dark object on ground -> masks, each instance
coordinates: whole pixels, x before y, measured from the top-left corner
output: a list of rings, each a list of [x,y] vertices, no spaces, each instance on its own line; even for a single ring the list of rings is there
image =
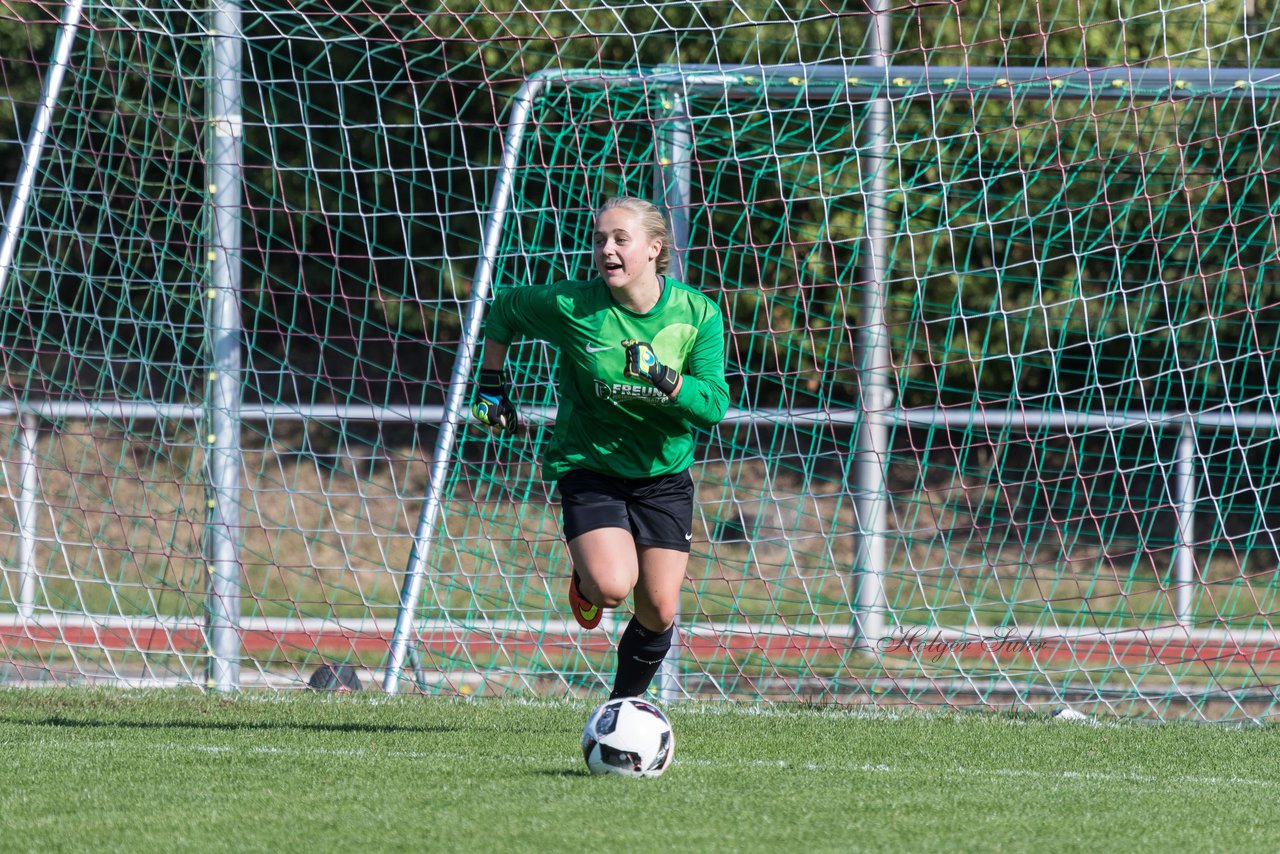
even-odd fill
[[[317,691],[354,692],[362,690],[362,685],[354,667],[344,664],[335,665],[326,663],[317,668],[311,677],[308,683],[309,688]]]

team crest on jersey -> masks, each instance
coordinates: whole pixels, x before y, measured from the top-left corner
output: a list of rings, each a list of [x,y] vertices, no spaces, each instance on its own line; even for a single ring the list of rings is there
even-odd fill
[[[672,401],[668,396],[653,386],[622,383],[609,383],[602,380],[596,379],[594,383],[596,396],[604,400],[618,401],[630,399],[642,399],[657,405],[667,405]]]

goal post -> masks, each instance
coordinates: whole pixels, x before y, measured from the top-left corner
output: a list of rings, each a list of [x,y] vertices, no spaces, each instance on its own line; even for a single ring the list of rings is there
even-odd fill
[[[241,444],[242,334],[242,173],[243,155],[242,40],[239,4],[233,0],[215,0],[211,16],[211,73],[208,81],[210,110],[207,126],[209,157],[208,289],[204,296],[207,336],[208,371],[205,377],[208,457],[208,516],[205,527],[205,547],[208,557],[207,616],[210,654],[207,669],[207,686],[220,691],[236,691],[240,685],[241,560],[242,452]]]
[[[874,259],[890,253],[873,247],[892,231],[875,213],[887,207],[888,183],[876,166],[896,145],[891,124],[873,111],[887,101],[1062,101],[1143,103],[1167,98],[1225,100],[1280,95],[1280,72],[1267,69],[1209,69],[1172,72],[1168,69],[1052,69],[1004,67],[852,66],[843,64],[729,68],[691,65],[643,70],[631,75],[572,71],[542,73],[522,86],[514,101],[485,232],[484,253],[467,309],[467,329],[452,377],[446,420],[433,459],[431,486],[419,525],[383,684],[393,694],[401,678],[432,542],[458,450],[458,439],[479,344],[479,325],[499,263],[502,229],[511,211],[524,149],[540,99],[554,98],[553,88],[611,91],[638,90],[653,106],[655,143],[650,153],[654,198],[663,202],[673,225],[674,252],[681,269],[687,252],[690,210],[694,207],[688,164],[694,159],[688,102],[699,94],[733,100],[797,101],[810,110],[861,102],[871,106],[853,149],[863,152],[855,182],[867,212],[859,239],[867,241],[859,362],[854,366],[864,387],[861,405],[844,411],[733,410],[726,423],[791,428],[816,421],[850,425],[853,512],[852,623],[845,627],[821,626],[823,635],[838,634],[849,647],[879,654],[901,639],[886,634],[884,607],[884,539],[891,534],[885,509],[889,424],[988,429],[998,422],[1001,429],[1030,434],[1044,427],[1072,425],[1086,433],[1118,423],[1151,426],[1166,414],[1044,413],[983,407],[980,411],[898,410],[889,375],[888,334],[883,316],[889,286]],[[1177,626],[1189,626],[1194,579],[1195,431],[1222,422],[1216,418],[1180,417],[1173,413],[1178,442],[1170,479],[1176,529],[1171,585]],[[939,644],[987,643],[1005,628],[974,622],[954,628],[930,627]],[[537,419],[542,425],[554,422],[554,400],[546,399]],[[1022,641],[1042,643],[1044,631],[1032,631]],[[1274,430],[1280,423],[1264,417],[1258,426]],[[664,697],[679,697],[680,691],[666,683]],[[516,366],[517,373],[537,371],[527,363]],[[511,284],[538,285],[526,279]],[[1105,631],[1097,639],[1107,645]]]
[[[0,236],[0,295],[5,291],[35,178],[56,108],[83,7],[83,0],[73,0],[65,5],[62,25],[58,32],[48,74],[45,80],[35,119],[23,149],[20,169],[14,184],[5,215],[3,232]]]
[[[239,688],[239,518],[241,454],[239,450],[240,324],[240,138],[242,133],[240,109],[241,49],[238,5],[219,0],[210,16],[214,47],[210,81],[209,152],[206,184],[211,201],[211,234],[207,251],[208,270],[207,311],[211,358],[206,377],[211,393],[203,415],[209,430],[209,514],[205,535],[209,583],[206,599],[208,647],[207,686],[227,692]],[[22,148],[21,167],[13,186],[0,237],[0,295],[5,294],[44,153],[83,15],[84,0],[70,0],[63,8],[62,19],[29,136]],[[31,620],[36,592],[35,547],[36,431],[33,411],[20,412],[15,429],[19,451],[20,485],[17,498],[18,578],[13,602],[19,617]],[[149,407],[146,414],[158,417],[165,406]]]

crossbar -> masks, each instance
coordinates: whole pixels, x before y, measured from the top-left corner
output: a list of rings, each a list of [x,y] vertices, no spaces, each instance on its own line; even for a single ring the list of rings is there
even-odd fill
[[[723,66],[708,65],[660,66],[636,72],[550,71],[532,76],[543,81],[582,87],[643,86],[670,89],[690,94],[721,94],[737,97],[760,95],[830,99],[834,94],[857,100],[868,99],[950,98],[957,99],[1189,100],[1270,99],[1280,97],[1280,68],[1191,68],[1122,66],[1107,68],[1036,67],[1015,66],[827,65]]]

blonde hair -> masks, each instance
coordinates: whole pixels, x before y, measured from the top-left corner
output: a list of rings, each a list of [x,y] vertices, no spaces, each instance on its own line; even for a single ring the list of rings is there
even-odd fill
[[[637,197],[621,196],[609,198],[599,209],[598,216],[610,210],[621,209],[631,212],[639,218],[641,226],[649,240],[661,240],[662,247],[655,262],[657,274],[665,274],[669,269],[671,258],[670,245],[671,241],[669,229],[665,217],[657,206],[646,200]]]

